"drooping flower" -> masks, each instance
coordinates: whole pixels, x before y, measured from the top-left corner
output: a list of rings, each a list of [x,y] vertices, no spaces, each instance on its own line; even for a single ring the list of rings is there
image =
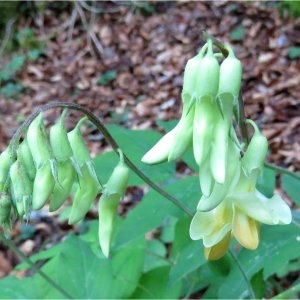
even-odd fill
[[[215,185],[210,197],[202,196],[198,205],[196,213],[191,223],[190,230],[190,235],[192,239],[203,239],[203,243],[205,247],[205,256],[209,259],[217,259],[224,255],[227,250],[232,234],[242,246],[248,249],[256,249],[259,243],[259,223],[269,224],[267,225],[288,224],[291,222],[291,212],[289,207],[280,196],[276,194],[271,198],[266,197],[256,189],[256,183],[264,162],[268,147],[266,139],[259,131],[254,122],[247,121],[252,124],[255,130],[254,134],[244,155],[240,160],[232,159],[229,160],[229,168],[234,171],[229,181],[222,185]],[[230,141],[231,155],[234,153],[234,142]]]
[[[228,239],[228,234],[233,235],[242,246],[248,249],[256,249],[259,243],[259,223],[269,224],[267,225],[288,224],[291,222],[291,214],[289,206],[284,202],[280,196],[276,194],[270,199],[266,197],[256,189],[254,191],[250,191],[237,192],[233,189],[218,206],[212,210],[207,212],[197,211],[191,223],[190,230],[190,237],[195,240],[202,239],[206,249],[206,258],[211,259],[219,259],[227,250],[228,244],[223,241]],[[211,249],[216,249],[212,252],[218,252],[217,257],[210,252]],[[240,180],[243,181],[245,177]]]
[[[194,105],[189,106],[191,107],[184,106],[183,111],[181,118],[176,126],[169,132],[158,141],[143,157],[142,162],[149,164],[157,164],[166,161],[171,161],[175,160],[179,158],[191,147],[192,143],[192,127],[194,116]]]

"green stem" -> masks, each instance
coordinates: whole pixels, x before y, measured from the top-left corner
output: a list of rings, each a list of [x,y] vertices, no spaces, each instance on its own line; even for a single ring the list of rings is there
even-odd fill
[[[227,57],[229,53],[227,48],[218,40],[212,36],[207,33],[208,32],[203,31],[203,34],[206,40],[211,40],[216,47],[220,50],[224,57]]]
[[[266,167],[275,171],[278,173],[285,174],[290,176],[298,180],[300,180],[300,174],[298,174],[288,170],[288,169],[272,164],[265,162],[265,164],[264,164]]]
[[[229,251],[229,252],[232,258],[240,270],[243,276],[248,288],[249,295],[251,299],[256,299],[255,294],[249,279],[246,273],[235,254],[230,248]]]
[[[247,120],[245,114],[244,106],[244,102],[242,96],[242,94],[241,91],[238,97],[238,123],[240,130],[242,138],[242,141],[247,145],[249,144],[250,140],[249,134],[246,122]]]
[[[73,299],[73,297],[61,287],[46,274],[40,269],[21,251],[15,246],[13,242],[12,242],[3,235],[0,232],[0,239],[22,259],[27,262],[30,267],[44,279],[49,283],[56,289],[65,297],[68,299]]]
[[[300,292],[300,283],[297,284],[289,289],[273,297],[272,299],[293,299],[291,298],[295,296],[295,294]]]
[[[115,140],[108,131],[104,125],[91,111],[84,107],[80,105],[75,103],[63,102],[53,102],[47,104],[40,107],[28,117],[18,129],[14,135],[12,139],[12,145],[13,151],[16,151],[19,140],[23,132],[36,117],[40,112],[48,110],[54,108],[67,108],[82,112],[96,127],[103,135],[104,137],[111,146],[115,152],[119,155],[118,151],[120,147]],[[124,160],[130,169],[153,189],[166,198],[178,207],[184,211],[187,215],[192,216],[195,214],[182,204],[174,197],[158,186],[154,182],[135,166],[135,165],[124,153]]]

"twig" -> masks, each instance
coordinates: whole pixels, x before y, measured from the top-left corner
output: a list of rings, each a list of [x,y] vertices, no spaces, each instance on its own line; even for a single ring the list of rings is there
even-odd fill
[[[90,30],[91,24],[88,24],[87,20],[86,19],[85,15],[80,5],[76,2],[75,3],[75,7],[81,18],[83,24],[87,32],[90,39],[92,40],[96,47],[99,53],[101,54],[105,51],[104,50],[100,42],[97,38],[94,32]]]
[[[77,15],[77,11],[75,7],[72,11],[72,13],[69,21],[68,36],[68,43],[70,43],[72,39],[74,27]]]
[[[85,9],[90,12],[93,13],[115,13],[120,12],[120,8],[108,8],[104,9],[102,8],[98,8],[94,6],[90,6],[87,2],[83,0],[79,0],[80,5]],[[93,3],[94,5],[94,0]]]
[[[5,27],[5,33],[1,43],[0,50],[0,56],[2,56],[3,52],[6,47],[10,37],[12,31],[12,27],[15,21],[15,19],[10,19],[7,23]]]

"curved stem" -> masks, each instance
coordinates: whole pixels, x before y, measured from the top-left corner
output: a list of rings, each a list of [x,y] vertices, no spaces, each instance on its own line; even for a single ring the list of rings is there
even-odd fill
[[[265,162],[264,164],[266,167],[275,171],[278,173],[285,174],[295,178],[295,179],[300,180],[300,174],[298,174],[288,170],[288,169],[278,166],[277,165]]]
[[[229,53],[227,48],[217,39],[207,33],[208,32],[203,31],[203,34],[206,39],[207,40],[211,40],[216,47],[220,50],[224,57],[227,57]]]
[[[47,104],[40,107],[27,118],[18,129],[14,135],[12,139],[12,147],[14,152],[15,152],[21,136],[24,130],[33,120],[40,112],[48,110],[54,108],[67,108],[82,112],[96,127],[103,135],[104,137],[111,146],[115,152],[119,155],[118,149],[120,148],[115,140],[108,131],[102,122],[91,111],[84,107],[80,105],[75,103],[65,102],[53,102]],[[166,198],[181,209],[190,216],[195,215],[189,209],[182,204],[174,197],[158,186],[141,171],[137,168],[133,162],[124,154],[124,160],[130,169],[146,183],[153,189]]]
[[[240,270],[245,281],[247,285],[250,298],[251,299],[256,299],[255,294],[249,279],[246,273],[235,254],[233,251],[233,250],[230,249],[228,250],[232,258]]]
[[[61,287],[54,281],[45,273],[39,268],[21,251],[15,246],[13,242],[12,242],[3,235],[0,232],[0,239],[22,259],[28,263],[33,270],[37,273],[49,283],[56,289],[65,297],[68,299],[73,299],[73,297],[66,291]]]
[[[246,119],[244,107],[244,102],[242,97],[242,93],[240,91],[238,98],[238,126],[239,126],[242,138],[242,140],[247,146],[249,143],[250,139],[248,130],[246,122],[247,119]]]

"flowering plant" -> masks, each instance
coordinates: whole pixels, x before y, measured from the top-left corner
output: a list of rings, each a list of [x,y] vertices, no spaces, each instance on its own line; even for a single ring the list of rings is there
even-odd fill
[[[180,158],[189,147],[193,147],[194,158],[199,167],[199,177],[202,194],[190,227],[190,235],[193,240],[202,239],[205,249],[205,257],[209,259],[218,259],[224,255],[228,247],[231,236],[235,237],[242,246],[249,249],[256,249],[259,243],[259,222],[271,225],[284,224],[289,224],[292,220],[290,208],[277,193],[270,200],[256,189],[256,184],[265,161],[268,149],[268,143],[253,120],[245,120],[244,126],[250,123],[255,130],[248,143],[239,140],[233,121],[234,111],[239,111],[239,99],[242,75],[241,62],[236,58],[232,49],[229,45],[225,45],[223,50],[227,50],[226,55],[220,65],[216,57],[221,55],[213,52],[213,41],[209,38],[198,54],[189,60],[185,69],[182,94],[183,110],[180,122],[143,156],[142,161],[151,164],[174,160]]]

